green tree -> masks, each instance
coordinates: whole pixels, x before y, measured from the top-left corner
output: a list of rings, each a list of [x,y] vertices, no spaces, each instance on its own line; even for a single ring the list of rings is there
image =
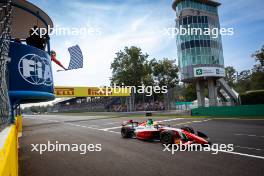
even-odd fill
[[[258,71],[257,72],[253,72],[251,76],[251,90],[260,90],[264,89],[264,72]]]
[[[197,99],[197,95],[195,85],[195,83],[190,83],[185,85],[184,94],[185,101],[193,101]]]
[[[254,90],[259,90],[264,89],[264,46],[262,46],[262,48],[254,53],[252,56],[258,62],[254,67],[252,71],[251,80],[251,89]]]
[[[145,83],[153,82],[153,81],[149,75],[151,74],[151,69],[149,66],[148,58],[149,54],[143,54],[140,48],[133,46],[129,48],[127,46],[123,51],[119,51],[116,55],[112,64],[111,63],[112,74],[111,83],[114,84],[120,85],[124,84],[126,86],[139,86]]]
[[[153,74],[155,83],[161,87],[162,86],[167,86],[168,88],[172,88],[176,86],[177,85],[179,81],[178,76],[179,69],[177,65],[175,64],[175,60],[171,60],[167,58],[162,59],[164,60],[155,61],[157,60],[152,61],[153,69]]]
[[[250,70],[244,70],[243,72],[242,70],[238,76],[238,80],[236,85],[235,88],[239,93],[245,93],[243,92],[251,90],[251,74]]]
[[[259,62],[259,65],[257,65],[261,71],[263,71],[264,65],[264,44],[261,49],[255,52],[252,56],[254,58],[255,58],[256,61]]]
[[[225,72],[226,76],[225,78],[227,82],[228,85],[232,87],[233,87],[236,80],[236,71],[234,67],[230,66],[229,66],[225,68]]]

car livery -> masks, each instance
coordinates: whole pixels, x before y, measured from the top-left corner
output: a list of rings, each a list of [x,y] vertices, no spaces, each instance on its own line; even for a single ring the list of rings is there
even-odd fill
[[[149,126],[148,121],[141,122],[136,122],[132,120],[128,121],[123,122],[121,130],[121,136],[124,138],[134,138],[142,140],[159,140],[163,144],[178,144],[180,143],[184,145],[189,145],[194,143],[199,144],[211,144],[208,137],[203,133],[198,131],[194,132],[193,128],[184,126],[185,127],[180,128],[176,128],[164,125],[162,122],[158,121],[152,122],[154,123],[150,125]]]

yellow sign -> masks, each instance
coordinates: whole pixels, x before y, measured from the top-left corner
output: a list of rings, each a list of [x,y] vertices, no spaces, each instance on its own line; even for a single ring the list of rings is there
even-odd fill
[[[64,97],[126,97],[130,96],[131,92],[132,91],[128,88],[113,88],[107,87],[109,88],[99,87],[64,87],[58,86],[60,87],[55,87],[55,89],[54,91],[57,98]]]

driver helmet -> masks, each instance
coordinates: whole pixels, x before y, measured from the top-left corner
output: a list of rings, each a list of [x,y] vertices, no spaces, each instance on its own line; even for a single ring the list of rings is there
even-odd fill
[[[152,126],[153,124],[153,120],[152,119],[148,119],[147,122],[147,126]]]

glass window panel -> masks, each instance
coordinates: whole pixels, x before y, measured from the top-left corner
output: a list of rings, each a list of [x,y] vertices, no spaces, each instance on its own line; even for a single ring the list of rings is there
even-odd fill
[[[205,48],[204,47],[200,49],[203,51],[201,53],[204,57],[205,53]]]
[[[211,47],[211,40],[207,40],[208,44],[208,47]]]
[[[189,57],[191,54],[190,48],[188,48],[187,50],[186,48],[186,52]]]
[[[182,4],[180,2],[178,6],[179,7],[179,11],[183,10],[182,9]]]
[[[215,57],[213,56],[212,55],[210,64],[214,64],[215,60]]]
[[[204,22],[208,24],[208,18],[209,17],[205,16],[205,21]]]
[[[187,18],[185,18],[187,17],[183,18],[183,25],[187,25]]]
[[[190,48],[190,44],[188,40],[186,43],[186,48]]]
[[[181,50],[184,50],[185,48],[184,43],[182,43],[181,46]]]
[[[204,23],[204,16],[201,16],[201,23]]]
[[[211,55],[211,52],[209,47],[207,47],[206,50],[206,55]]]
[[[192,17],[190,15],[188,18],[188,24],[191,24],[192,22]]]
[[[206,56],[201,56],[201,62],[202,64],[206,64]]]
[[[201,16],[198,16],[198,23],[201,23]]]
[[[202,10],[206,10],[206,8],[204,4],[202,4]]]
[[[194,40],[191,40],[190,43],[191,48],[194,48],[195,45]]]
[[[196,55],[195,50],[195,48],[191,48],[191,53],[194,57]]]
[[[197,16],[193,16],[193,23],[197,23]]]
[[[200,40],[200,46],[203,47],[204,47],[204,40]]]
[[[196,47],[196,53],[197,55],[201,55],[200,47]]]
[[[186,8],[186,1],[183,1],[182,3],[182,7],[183,9]]]
[[[210,64],[210,56],[206,56],[206,61],[205,59],[206,63],[206,64]]]
[[[200,47],[200,45],[199,40],[195,40],[195,47]]]
[[[196,59],[193,55],[192,60],[192,64],[195,65],[196,63]]]
[[[197,64],[201,64],[201,56],[197,56]]]

